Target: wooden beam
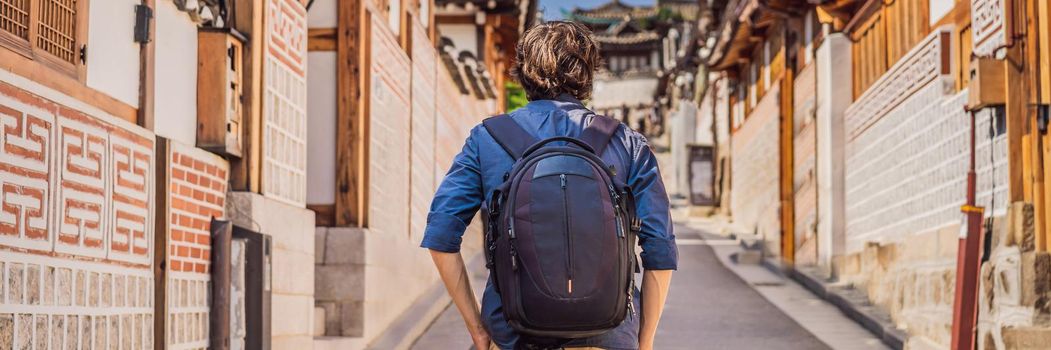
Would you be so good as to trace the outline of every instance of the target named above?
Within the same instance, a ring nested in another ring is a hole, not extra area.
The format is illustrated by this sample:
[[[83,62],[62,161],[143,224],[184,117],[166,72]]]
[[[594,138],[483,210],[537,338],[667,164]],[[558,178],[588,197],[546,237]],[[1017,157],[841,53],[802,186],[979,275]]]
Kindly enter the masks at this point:
[[[156,46],[155,42],[156,34],[156,21],[155,0],[142,0],[142,5],[150,8],[154,15],[148,22],[149,41],[140,45],[139,84],[139,107],[136,114],[137,124],[149,130],[154,130],[155,71],[156,62],[155,57]]]
[[[368,40],[369,21],[363,0],[346,0],[338,2],[337,17],[337,110],[336,133],[336,190],[334,208],[335,226],[364,226],[366,210],[365,197],[367,193],[367,161],[368,96],[367,91],[369,59]]]
[[[250,39],[243,45],[244,90],[243,125],[242,132],[243,148],[242,159],[231,161],[230,184],[231,190],[257,192],[261,190],[260,184],[262,165],[261,136],[262,132],[263,66],[264,29],[263,22],[266,8],[263,4],[263,0],[234,0],[230,26]]]
[[[781,59],[782,73],[780,96],[780,181],[781,221],[782,235],[781,240],[782,260],[791,266],[795,261],[795,247],[794,182],[794,70],[789,65],[790,60]],[[782,44],[779,55],[783,57],[787,46]],[[784,35],[785,31],[783,26],[779,35]],[[781,41],[787,44],[787,39]]]
[[[168,294],[168,247],[170,209],[168,199],[170,179],[169,168],[171,161],[169,155],[169,141],[162,137],[157,137],[155,144],[155,177],[157,193],[155,202],[154,237],[154,243],[155,249],[153,257],[154,289],[153,287],[154,303],[153,332],[155,350],[167,350],[167,339],[168,304],[167,300]]]
[[[337,28],[310,28],[308,31],[308,42],[307,47],[308,51],[336,51],[337,35]]]
[[[314,211],[315,215],[315,226],[326,227],[336,226],[335,219],[335,208],[334,204],[306,204],[307,209]]]

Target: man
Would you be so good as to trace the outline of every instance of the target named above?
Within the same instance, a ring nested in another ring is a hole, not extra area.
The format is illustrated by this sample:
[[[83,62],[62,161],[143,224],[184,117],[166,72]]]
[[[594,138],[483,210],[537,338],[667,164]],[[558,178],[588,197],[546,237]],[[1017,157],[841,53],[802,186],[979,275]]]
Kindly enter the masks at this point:
[[[508,323],[491,275],[486,287],[480,311],[470,287],[463,259],[459,253],[461,238],[468,224],[495,187],[500,186],[515,160],[505,152],[485,127],[477,126],[471,132],[463,148],[439,187],[432,203],[422,247],[430,249],[434,261],[444,283],[463,319],[477,349],[488,349],[491,342],[501,349],[536,348],[525,342]],[[631,187],[636,203],[636,214],[641,222],[638,238],[642,248],[641,261],[644,269],[641,298],[636,295],[634,309],[619,326],[603,334],[589,338],[575,339],[565,344],[565,348],[652,349],[657,326],[665,301],[673,270],[677,268],[677,252],[671,225],[668,200],[655,157],[643,136],[620,124],[601,159],[617,170],[615,176]],[[590,98],[593,77],[600,63],[599,50],[588,29],[572,22],[548,22],[529,29],[517,45],[516,65],[511,72],[524,88],[530,101],[527,105],[510,113],[511,119],[538,139],[560,136],[578,137],[595,116],[580,101]]]

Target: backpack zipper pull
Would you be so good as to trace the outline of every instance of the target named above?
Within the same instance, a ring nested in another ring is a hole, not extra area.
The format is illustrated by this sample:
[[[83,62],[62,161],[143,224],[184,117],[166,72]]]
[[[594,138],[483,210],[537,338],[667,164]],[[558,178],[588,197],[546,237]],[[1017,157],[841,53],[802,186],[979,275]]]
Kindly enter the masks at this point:
[[[566,175],[564,174],[560,174],[560,176],[561,188],[564,189],[566,188]]]

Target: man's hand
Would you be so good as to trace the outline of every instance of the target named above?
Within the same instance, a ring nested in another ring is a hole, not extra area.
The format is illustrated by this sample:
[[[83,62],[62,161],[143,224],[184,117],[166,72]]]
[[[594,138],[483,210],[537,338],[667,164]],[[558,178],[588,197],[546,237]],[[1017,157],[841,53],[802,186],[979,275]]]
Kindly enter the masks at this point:
[[[643,277],[642,288],[642,311],[640,323],[640,332],[639,336],[640,350],[652,350],[656,331],[665,303],[672,275],[673,270],[645,270]]]
[[[475,349],[482,350],[489,350],[492,342],[490,337],[486,330],[482,327],[478,327],[476,330],[472,330],[471,333],[472,340]]]
[[[481,322],[479,307],[470,285],[466,268],[461,253],[448,253],[430,250],[432,258],[446,288],[463,319],[476,349],[483,350],[490,349],[491,339]]]

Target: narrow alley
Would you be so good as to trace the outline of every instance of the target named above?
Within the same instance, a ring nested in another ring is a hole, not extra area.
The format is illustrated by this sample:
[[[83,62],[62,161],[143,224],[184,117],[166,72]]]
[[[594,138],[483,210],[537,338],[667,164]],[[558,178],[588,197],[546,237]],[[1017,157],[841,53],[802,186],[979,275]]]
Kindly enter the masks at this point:
[[[680,255],[680,267],[674,278],[660,326],[655,347],[659,349],[856,349],[887,349],[881,342],[837,310],[799,286],[757,265],[735,267],[728,255],[739,252],[737,240],[710,233],[717,226],[688,224],[684,220],[676,229]],[[413,350],[444,349],[469,349],[471,345],[461,318],[455,307],[450,304],[413,345]],[[471,283],[479,297],[487,272],[479,266],[474,266]],[[775,298],[783,303],[797,303],[791,316],[768,299]],[[762,292],[774,295],[765,297]],[[798,318],[807,323],[800,324]]]

